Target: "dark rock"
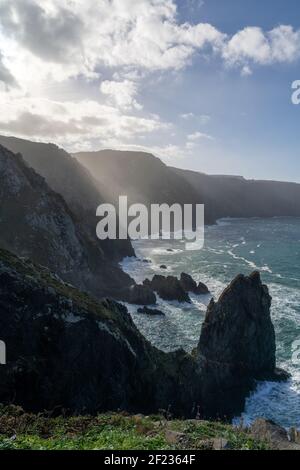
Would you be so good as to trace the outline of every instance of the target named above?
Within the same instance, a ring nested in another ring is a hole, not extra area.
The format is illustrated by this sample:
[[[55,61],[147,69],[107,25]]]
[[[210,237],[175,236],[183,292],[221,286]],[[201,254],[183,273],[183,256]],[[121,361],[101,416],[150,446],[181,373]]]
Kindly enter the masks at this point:
[[[174,250],[169,248],[170,249],[165,250],[168,252],[174,252]]]
[[[165,315],[162,311],[155,309],[149,309],[148,307],[138,308],[138,313],[143,314],[145,314],[151,316],[165,316]]]
[[[165,277],[160,275],[155,275],[151,281],[147,280],[144,281],[144,285],[149,287],[156,292],[157,292],[160,297],[164,300],[171,301],[188,302],[190,303],[191,301],[188,294],[184,291],[179,281],[176,277],[172,276]]]
[[[206,410],[219,408],[226,409],[229,417],[237,409],[243,410],[246,394],[255,387],[256,380],[275,380],[282,379],[275,368],[275,334],[270,313],[271,299],[267,287],[262,284],[259,273],[255,272],[248,277],[238,275],[221,296],[218,302],[211,301],[208,307],[198,346],[198,360],[202,367],[203,387],[203,404]]]
[[[161,264],[160,269],[165,270],[167,270],[167,266],[166,265],[162,265]]]
[[[151,264],[153,262],[151,260],[147,259],[143,259],[143,263],[147,264]]]
[[[200,282],[199,282],[197,286],[197,291],[198,295],[205,295],[210,294],[210,292],[208,288],[204,283]]]
[[[152,305],[156,304],[156,297],[153,291],[149,286],[143,285],[133,285],[128,289],[126,289],[122,295],[123,299],[129,303],[131,304],[140,305]]]
[[[206,294],[210,293],[206,285],[200,282],[197,286],[197,284],[190,275],[185,273],[181,273],[180,282],[180,283],[182,287],[185,292],[191,292],[197,295]]]

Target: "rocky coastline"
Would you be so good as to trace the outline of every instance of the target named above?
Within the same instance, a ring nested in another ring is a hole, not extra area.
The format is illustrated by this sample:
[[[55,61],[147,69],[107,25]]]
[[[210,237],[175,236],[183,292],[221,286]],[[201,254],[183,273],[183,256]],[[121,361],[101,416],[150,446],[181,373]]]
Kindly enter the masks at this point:
[[[138,331],[125,307],[111,300],[98,301],[62,281],[48,270],[18,257],[4,250],[0,250],[0,330],[7,347],[8,364],[0,369],[0,402],[21,405],[26,411],[57,410],[66,410],[70,413],[91,414],[105,411],[123,410],[148,414],[166,410],[176,417],[193,418],[198,415],[205,419],[217,419],[229,420],[243,410],[246,397],[255,387],[256,380],[285,380],[289,377],[285,372],[276,369],[275,358],[275,335],[270,315],[271,299],[257,272],[248,277],[238,276],[225,291],[217,302],[212,301],[208,308],[198,346],[191,355],[182,350],[171,353],[164,353],[153,347]]]

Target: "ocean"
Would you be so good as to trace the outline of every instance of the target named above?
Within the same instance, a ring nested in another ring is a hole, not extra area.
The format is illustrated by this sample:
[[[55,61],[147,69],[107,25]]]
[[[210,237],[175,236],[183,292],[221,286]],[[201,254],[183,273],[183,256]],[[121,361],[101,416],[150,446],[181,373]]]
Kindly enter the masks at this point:
[[[248,274],[255,270],[260,270],[263,281],[268,285],[272,299],[272,317],[276,332],[278,366],[290,372],[293,377],[286,383],[258,383],[257,390],[248,398],[244,414],[234,420],[237,424],[242,418],[243,424],[250,424],[256,417],[266,417],[287,428],[294,426],[300,428],[300,353],[300,319],[300,218],[275,218],[271,219],[223,219],[213,226],[205,227],[205,247],[199,251],[186,251],[184,241],[161,241],[141,240],[133,242],[137,258],[126,258],[122,264],[123,269],[139,283],[155,274],[178,275],[182,272],[190,273],[196,281],[201,281],[207,284],[213,297],[217,299],[223,290],[238,273]],[[127,305],[136,324],[143,334],[156,346],[165,351],[170,351],[180,348],[190,351],[197,345],[205,312],[211,296],[192,296],[192,304],[180,304],[176,302],[165,302],[158,299],[159,308],[165,313],[166,317],[150,317],[137,313],[137,307]],[[167,265],[167,270],[160,269],[161,265]],[[151,261],[146,264],[145,259]]]

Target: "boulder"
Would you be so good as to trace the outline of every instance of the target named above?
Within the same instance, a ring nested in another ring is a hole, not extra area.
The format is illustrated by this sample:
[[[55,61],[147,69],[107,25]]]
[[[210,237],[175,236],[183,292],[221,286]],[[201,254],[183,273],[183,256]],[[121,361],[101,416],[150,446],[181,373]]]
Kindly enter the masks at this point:
[[[138,313],[143,314],[145,314],[151,316],[165,316],[165,314],[161,311],[157,309],[151,309],[145,306],[146,307],[140,308],[138,309]]]
[[[185,292],[191,292],[197,295],[206,294],[210,293],[206,285],[200,282],[198,285],[190,275],[185,273],[181,273],[180,279],[180,283],[182,287]]]
[[[167,266],[166,265],[162,265],[161,264],[160,269],[165,270],[167,270]]]
[[[144,285],[158,293],[158,294],[163,300],[172,301],[186,302],[190,303],[191,301],[188,294],[184,291],[179,281],[176,277],[172,276],[165,277],[160,275],[155,275],[152,280],[153,281],[148,280],[148,279],[144,281]]]

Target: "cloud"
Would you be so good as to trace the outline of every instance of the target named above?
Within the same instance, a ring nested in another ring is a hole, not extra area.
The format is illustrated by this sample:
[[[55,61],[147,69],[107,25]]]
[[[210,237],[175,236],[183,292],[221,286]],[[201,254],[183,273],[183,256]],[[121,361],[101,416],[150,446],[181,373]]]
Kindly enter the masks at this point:
[[[132,81],[128,80],[120,81],[110,81],[106,80],[101,83],[100,89],[102,93],[109,96],[113,101],[116,105],[122,109],[130,109],[134,108],[140,110],[143,108],[135,99],[138,92],[138,87],[136,83]]]
[[[294,31],[292,27],[281,25],[268,32],[264,32],[261,28],[255,27],[248,27],[235,34],[229,41],[224,44],[222,56],[227,64],[232,65],[246,65],[250,62],[261,65],[269,65],[273,63],[287,63],[295,61],[300,58],[300,31]]]
[[[198,131],[192,134],[188,135],[187,140],[193,142],[198,141],[202,139],[210,140],[214,140],[215,139],[211,136],[205,133],[199,132]]]
[[[113,141],[128,142],[141,136],[145,136],[154,132],[162,132],[169,131],[171,127],[170,123],[163,122],[156,115],[148,118],[129,115],[112,106],[102,105],[93,100],[85,100],[80,102],[80,107],[77,102],[66,101],[62,103],[40,98],[21,97],[19,92],[14,95],[0,94],[0,107],[7,111],[0,117],[0,132],[12,133],[21,137],[29,136],[38,139],[54,139],[59,143],[66,143],[71,146],[86,147],[91,140],[95,140],[98,144],[103,146]]]

